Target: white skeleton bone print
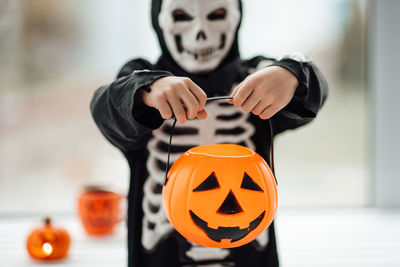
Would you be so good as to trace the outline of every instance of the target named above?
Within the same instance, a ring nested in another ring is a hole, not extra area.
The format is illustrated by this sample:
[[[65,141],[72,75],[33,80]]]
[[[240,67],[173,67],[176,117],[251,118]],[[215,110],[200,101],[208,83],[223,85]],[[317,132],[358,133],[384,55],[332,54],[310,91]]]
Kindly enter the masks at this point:
[[[213,102],[207,103],[208,118],[205,120],[189,120],[183,125],[176,125],[172,142],[171,157],[171,163],[175,162],[180,155],[186,150],[194,146],[219,143],[231,143],[240,144],[254,150],[255,148],[254,143],[249,139],[255,132],[254,126],[248,122],[249,113],[244,112],[244,111],[222,101]],[[159,129],[154,131],[154,137],[148,142],[149,157],[147,163],[147,167],[149,175],[144,184],[144,196],[142,206],[144,213],[142,235],[142,246],[149,251],[154,250],[159,242],[173,231],[173,227],[168,221],[164,213],[162,206],[162,197],[161,192],[165,171],[168,145],[170,136],[169,134],[173,121],[168,119]],[[229,253],[228,249],[211,248],[207,248],[195,245],[191,243],[191,248],[186,251],[186,256],[196,261],[209,259],[210,255],[217,259],[224,259]],[[264,248],[268,243],[268,229],[257,237],[256,241],[259,248]],[[271,62],[271,61],[261,61],[257,68],[250,70],[253,72]],[[179,147],[181,149],[173,149]]]

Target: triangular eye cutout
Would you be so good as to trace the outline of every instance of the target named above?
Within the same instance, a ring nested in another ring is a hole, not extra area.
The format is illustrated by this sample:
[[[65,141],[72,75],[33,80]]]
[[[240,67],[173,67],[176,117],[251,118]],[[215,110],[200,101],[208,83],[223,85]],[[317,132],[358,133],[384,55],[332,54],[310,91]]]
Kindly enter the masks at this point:
[[[220,186],[216,177],[215,172],[214,172],[210,174],[206,180],[205,180],[198,186],[193,190],[193,192],[197,192],[211,190],[217,188],[221,187]]]
[[[263,192],[263,191],[245,171],[243,178],[241,186],[241,188],[255,191],[259,191]]]

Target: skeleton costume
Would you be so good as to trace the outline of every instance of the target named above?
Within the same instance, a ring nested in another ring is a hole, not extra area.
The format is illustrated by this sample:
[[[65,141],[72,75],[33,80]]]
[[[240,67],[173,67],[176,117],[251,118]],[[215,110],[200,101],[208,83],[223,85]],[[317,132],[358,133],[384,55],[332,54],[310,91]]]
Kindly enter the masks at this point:
[[[143,59],[135,59],[127,63],[121,70],[116,80],[110,84],[100,88],[96,91],[91,103],[91,110],[94,119],[104,136],[122,151],[131,168],[131,184],[129,193],[128,222],[128,234],[129,266],[142,267],[169,266],[234,266],[239,267],[278,266],[278,261],[273,224],[253,242],[241,247],[230,249],[207,248],[194,245],[178,234],[168,222],[162,208],[161,191],[166,165],[169,136],[172,124],[171,120],[163,120],[158,111],[141,103],[135,96],[141,90],[149,90],[149,86],[158,78],[172,75],[189,77],[204,90],[208,97],[222,95],[229,95],[233,87],[257,69],[273,65],[284,67],[290,71],[297,77],[299,85],[291,102],[271,119],[275,134],[304,125],[313,119],[326,98],[327,87],[324,79],[317,68],[307,59],[298,55],[285,57],[280,60],[258,56],[249,60],[242,60],[239,55],[238,42],[238,31],[242,14],[241,1],[235,0],[152,0],[152,22],[159,39],[162,54],[155,65]],[[193,146],[217,143],[236,143],[253,149],[269,162],[269,131],[266,121],[224,102],[225,101],[206,103],[206,108],[209,114],[207,120],[189,120],[184,124],[175,126],[173,144],[171,151],[171,162],[175,161],[183,152]]]

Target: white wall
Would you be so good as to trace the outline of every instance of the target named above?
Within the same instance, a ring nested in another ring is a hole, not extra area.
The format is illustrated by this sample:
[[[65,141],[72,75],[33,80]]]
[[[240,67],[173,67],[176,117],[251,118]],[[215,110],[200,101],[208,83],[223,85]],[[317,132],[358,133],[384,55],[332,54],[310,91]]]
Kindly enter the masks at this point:
[[[372,162],[374,169],[375,188],[374,186],[375,205],[379,207],[400,207],[400,176],[399,172],[400,158],[400,117],[400,108],[399,104],[400,98],[400,72],[399,68],[400,56],[400,16],[400,1],[396,0],[386,0],[384,1],[376,0],[372,9],[374,18],[371,29],[371,33],[372,43],[370,51],[371,55],[370,70],[372,97],[374,109],[372,118],[373,122],[373,143],[374,149],[372,155]]]

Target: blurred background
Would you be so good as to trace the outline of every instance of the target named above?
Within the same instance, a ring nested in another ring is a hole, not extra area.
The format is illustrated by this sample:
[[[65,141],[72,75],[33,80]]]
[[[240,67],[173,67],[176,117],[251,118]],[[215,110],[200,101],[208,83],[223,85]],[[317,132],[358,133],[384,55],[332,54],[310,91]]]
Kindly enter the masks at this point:
[[[123,64],[131,58],[142,57],[154,62],[159,55],[158,43],[149,21],[149,5],[133,0],[106,1],[88,0],[82,2],[41,0],[37,1],[6,1],[2,0],[0,65],[1,99],[0,204],[0,213],[72,212],[75,208],[73,200],[76,192],[83,184],[100,182],[113,187],[122,193],[126,193],[128,188],[128,167],[121,154],[104,139],[92,121],[89,111],[89,103],[93,93],[99,86],[111,82]],[[370,121],[366,120],[369,107],[366,83],[366,24],[367,1],[313,1],[292,1],[265,1],[262,5],[268,16],[263,13],[256,1],[245,2],[243,23],[240,33],[240,46],[243,59],[261,54],[278,58],[289,52],[301,52],[310,56],[326,76],[330,86],[330,97],[315,122],[295,132],[289,132],[277,138],[276,151],[277,174],[280,182],[280,206],[363,206],[371,203],[371,171],[368,165],[369,149],[368,144]]]
[[[67,218],[75,216],[77,196],[84,185],[93,184],[104,186],[123,195],[127,194],[129,173],[128,166],[120,152],[106,141],[96,127],[90,116],[89,103],[94,92],[99,86],[112,82],[121,66],[131,58],[142,57],[154,62],[160,54],[157,40],[150,23],[150,1],[134,0],[87,0],[83,1],[21,0],[0,0],[0,228],[0,241],[11,221],[21,219],[29,227],[34,221],[25,218],[39,218],[45,215],[58,216],[73,225]],[[380,214],[384,207],[399,208],[400,202],[397,192],[400,185],[394,170],[399,146],[394,137],[399,134],[397,112],[393,98],[400,95],[395,89],[394,63],[399,61],[398,47],[400,34],[395,25],[399,25],[400,4],[396,1],[340,0],[286,0],[270,1],[244,1],[244,14],[240,35],[241,57],[246,58],[261,54],[280,58],[287,53],[300,52],[310,56],[327,78],[331,90],[328,100],[315,121],[301,129],[283,134],[276,139],[276,167],[279,184],[279,202],[283,228],[289,226],[293,216],[303,222],[318,221],[318,214],[324,214],[330,224],[333,218],[360,218],[352,220],[354,229],[364,222],[365,210]],[[299,247],[284,245],[285,237],[282,233],[282,251],[289,266],[312,266],[293,260]],[[122,251],[118,260],[124,263],[124,233],[113,244]],[[390,215],[400,223],[399,212],[391,210]],[[389,256],[398,264],[400,258]],[[358,266],[356,259],[351,266]],[[362,217],[350,217],[358,213]],[[332,234],[331,227],[326,231]]]

